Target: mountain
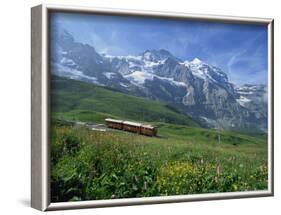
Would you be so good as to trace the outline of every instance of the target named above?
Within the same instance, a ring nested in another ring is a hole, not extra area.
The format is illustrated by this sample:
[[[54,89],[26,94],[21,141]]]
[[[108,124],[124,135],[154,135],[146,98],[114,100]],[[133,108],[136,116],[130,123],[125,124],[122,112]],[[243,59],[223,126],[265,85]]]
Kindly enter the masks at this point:
[[[267,100],[268,96],[267,87],[264,85],[258,85],[246,84],[235,88],[236,96],[236,101],[242,106],[246,108],[252,112],[254,112],[256,118],[260,118],[267,119],[267,112],[268,104]]]
[[[208,64],[197,58],[190,61],[184,61],[174,56],[167,50],[162,49],[158,50],[147,50],[136,56],[112,56],[105,54],[100,54],[91,46],[76,42],[74,38],[66,31],[61,30],[52,32],[51,67],[52,74],[53,74],[92,83],[97,85],[109,87],[128,94],[145,97],[149,99],[164,102],[168,105],[187,115],[191,116],[202,125],[206,127],[215,127],[221,129],[242,130],[267,131],[267,118],[266,99],[261,100],[258,99],[262,90],[266,91],[266,86],[261,86],[249,85],[238,87],[229,82],[227,75],[219,68]],[[253,94],[244,94],[247,90]],[[266,94],[262,97],[266,98]]]
[[[164,103],[150,100],[143,97],[128,95],[106,87],[103,87],[80,81],[62,77],[54,76],[53,74],[51,82],[52,88],[51,97],[52,113],[57,116],[57,118],[61,117],[72,120],[92,121],[104,123],[104,119],[109,117],[112,118],[127,120],[133,120],[143,122],[162,122],[198,127],[197,123],[193,121],[190,117],[179,112]]]
[[[52,44],[51,53],[51,69],[52,73],[61,76],[70,77],[70,78],[101,85],[121,89],[125,88],[126,90],[133,91],[137,91],[137,88],[133,85],[125,78],[113,68],[111,62],[106,58],[97,53],[95,49],[87,44],[84,44],[76,42],[71,34],[64,30],[53,30],[51,37]]]

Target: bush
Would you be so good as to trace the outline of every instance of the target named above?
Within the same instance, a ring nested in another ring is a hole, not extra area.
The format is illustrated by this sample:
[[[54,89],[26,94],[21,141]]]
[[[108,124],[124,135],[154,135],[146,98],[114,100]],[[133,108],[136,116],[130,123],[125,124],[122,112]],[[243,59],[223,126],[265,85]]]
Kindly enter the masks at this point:
[[[72,135],[66,135],[63,140],[64,150],[64,152],[69,154],[73,154],[78,151],[79,146],[79,142],[80,142],[78,138]]]
[[[262,165],[259,169],[249,173],[249,175],[242,174],[242,172],[239,172],[236,168],[232,169],[223,168],[221,164],[215,164],[205,163],[201,161],[196,163],[188,162],[173,162],[161,167],[157,180],[158,188],[161,195],[195,194],[202,193],[227,192],[243,191],[260,189],[264,189],[267,185],[267,180],[265,180],[267,176],[267,167]]]
[[[173,195],[186,194],[203,193],[208,191],[211,192],[215,190],[216,186],[216,166],[210,165],[194,164],[190,162],[184,162],[173,162],[161,167],[161,168],[157,177],[157,181],[159,192],[160,190],[161,195]]]

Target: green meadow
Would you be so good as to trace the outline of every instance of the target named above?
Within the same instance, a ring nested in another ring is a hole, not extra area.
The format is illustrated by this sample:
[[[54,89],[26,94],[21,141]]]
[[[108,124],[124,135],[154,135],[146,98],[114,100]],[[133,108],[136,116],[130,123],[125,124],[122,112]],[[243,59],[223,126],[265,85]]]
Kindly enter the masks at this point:
[[[252,134],[203,128],[190,117],[183,114],[169,106],[158,101],[153,101],[140,97],[132,96],[106,88],[64,78],[52,77],[51,101],[52,117],[51,140],[51,194],[52,202],[88,200],[159,196],[208,193],[263,190],[267,189],[267,137],[263,134]],[[158,128],[158,137],[150,137],[117,130],[95,131],[83,126],[73,126],[73,122],[78,121],[93,123],[103,123],[106,117],[150,123]]]

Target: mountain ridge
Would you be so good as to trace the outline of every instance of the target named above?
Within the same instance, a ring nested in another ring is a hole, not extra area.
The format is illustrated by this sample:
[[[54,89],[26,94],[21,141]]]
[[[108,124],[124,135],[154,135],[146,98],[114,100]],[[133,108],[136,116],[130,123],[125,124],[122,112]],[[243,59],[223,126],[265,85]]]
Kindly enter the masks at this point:
[[[256,99],[260,96],[265,97],[267,91],[266,87],[261,87],[251,88],[252,92],[256,89],[260,90],[258,95],[246,94],[240,88],[229,82],[227,75],[219,68],[208,64],[197,58],[190,61],[182,60],[172,55],[169,51],[164,49],[156,50],[146,50],[138,56],[111,56],[104,54],[100,54],[91,46],[76,42],[72,36],[67,32],[62,32],[58,34],[55,32],[51,38],[53,46],[51,56],[52,73],[61,76],[63,76],[113,88],[129,94],[141,96],[154,100],[158,100],[166,103],[198,120],[206,127],[215,127],[221,129],[247,129],[251,128],[263,131],[267,131],[267,118],[266,99],[263,101]]]
[[[199,127],[197,122],[193,121],[191,117],[179,112],[171,107],[163,103],[136,96],[128,95],[110,88],[96,85],[77,80],[73,80],[68,78],[52,75],[51,78],[52,93],[51,102],[52,113],[59,119],[60,117],[71,120],[80,120],[85,121],[94,120],[94,122],[104,123],[104,118],[113,118],[127,120],[134,120],[140,122],[150,122],[154,123],[157,122],[172,123],[195,127]],[[114,106],[111,105],[114,101]]]

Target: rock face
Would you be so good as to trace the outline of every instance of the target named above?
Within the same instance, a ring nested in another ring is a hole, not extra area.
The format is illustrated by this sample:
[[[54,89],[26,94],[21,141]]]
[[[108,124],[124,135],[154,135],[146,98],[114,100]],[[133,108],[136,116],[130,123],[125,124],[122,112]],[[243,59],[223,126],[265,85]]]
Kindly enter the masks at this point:
[[[117,90],[135,95],[146,97],[150,99],[162,101],[172,106],[178,110],[192,117],[206,127],[216,127],[222,129],[265,131],[267,130],[267,87],[262,85],[247,85],[238,87],[229,82],[227,75],[219,68],[207,64],[196,58],[191,61],[184,61],[174,56],[168,51],[163,49],[159,50],[147,50],[137,56],[112,56],[97,53],[94,47],[76,42],[72,36],[66,31],[54,31],[51,36],[52,43],[51,54],[51,69],[52,73],[60,76],[64,76],[112,88]]]
[[[262,124],[267,124],[268,103],[268,91],[266,86],[264,85],[255,85],[245,84],[245,85],[238,87],[235,88],[236,96],[236,101],[242,106],[248,110],[249,110],[254,114],[254,118],[259,120]]]

